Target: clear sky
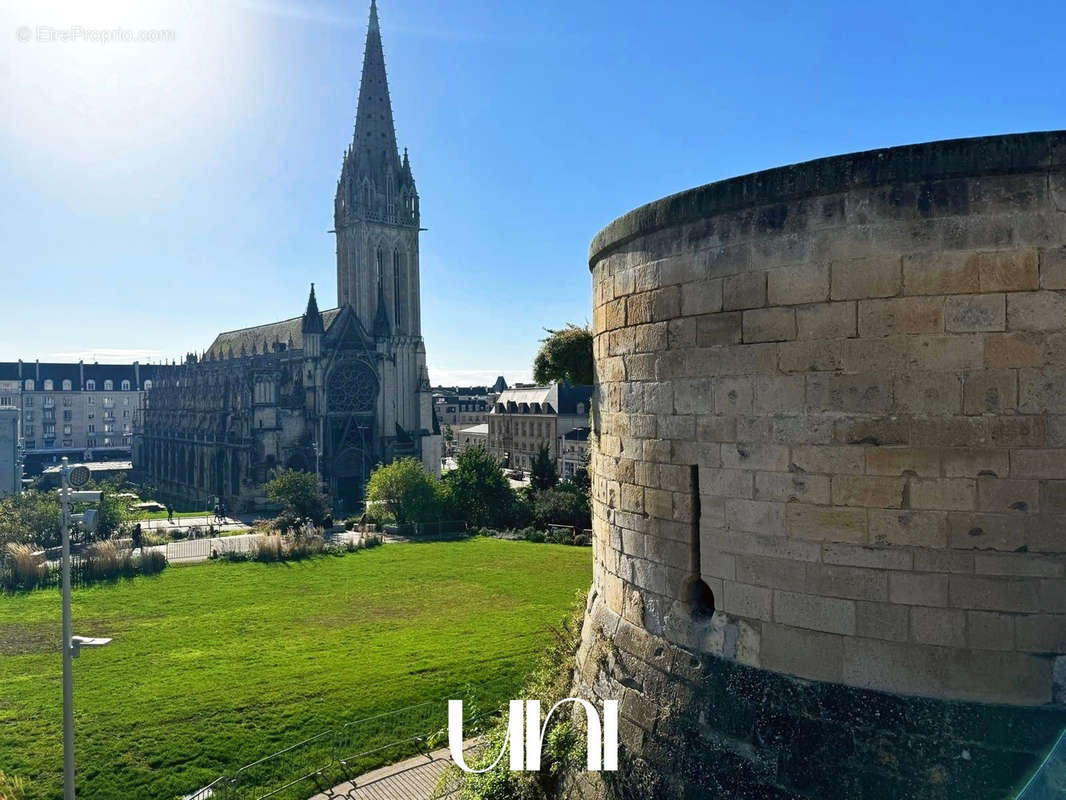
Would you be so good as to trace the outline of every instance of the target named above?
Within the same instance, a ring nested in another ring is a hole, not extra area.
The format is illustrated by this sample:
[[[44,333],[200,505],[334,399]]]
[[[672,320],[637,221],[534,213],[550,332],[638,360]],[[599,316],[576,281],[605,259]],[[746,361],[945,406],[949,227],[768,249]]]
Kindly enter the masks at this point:
[[[543,328],[590,319],[587,248],[593,234],[621,213],[658,197],[714,180],[820,156],[926,140],[1066,127],[1066,82],[1061,78],[1066,6],[1063,2],[712,2],[708,0],[379,0],[399,146],[408,146],[421,197],[423,323],[431,375],[439,383],[527,379]],[[167,359],[208,347],[216,332],[298,315],[313,280],[324,308],[336,299],[332,204],[343,151],[351,139],[369,0],[3,0],[0,9],[0,359]],[[94,30],[173,30],[172,42],[89,42]],[[39,41],[40,27],[83,29],[78,41]]]

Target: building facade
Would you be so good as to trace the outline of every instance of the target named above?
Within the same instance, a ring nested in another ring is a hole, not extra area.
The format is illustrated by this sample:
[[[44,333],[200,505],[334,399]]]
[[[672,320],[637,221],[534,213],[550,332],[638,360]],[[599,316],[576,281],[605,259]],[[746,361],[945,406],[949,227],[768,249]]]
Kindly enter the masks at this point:
[[[353,141],[345,152],[334,201],[338,308],[320,312],[313,285],[304,315],[289,320],[220,334],[203,356],[190,356],[163,376],[148,397],[144,429],[137,453],[138,466],[167,494],[202,501],[217,497],[236,509],[254,504],[259,487],[278,466],[318,472],[339,514],[356,511],[372,467],[402,456],[416,456],[434,475],[440,472],[441,436],[435,424],[420,322],[419,251],[419,200],[406,149],[401,159],[396,142],[376,5],[372,1]]]
[[[562,382],[545,386],[519,386],[504,391],[496,400],[488,417],[488,450],[505,468],[528,470],[541,447],[546,446],[561,473],[563,465],[562,456],[565,446],[563,437],[576,429],[588,426],[592,387],[571,386]]]
[[[114,365],[108,364],[20,362],[0,362],[0,406],[10,406],[18,409],[26,472],[37,473],[44,465],[57,462],[64,456],[77,460],[130,458],[134,433],[145,391],[151,388],[153,379],[161,367],[136,363]]]
[[[19,411],[16,407],[8,405],[0,405],[0,497],[18,492],[21,487],[22,474],[19,429]]]

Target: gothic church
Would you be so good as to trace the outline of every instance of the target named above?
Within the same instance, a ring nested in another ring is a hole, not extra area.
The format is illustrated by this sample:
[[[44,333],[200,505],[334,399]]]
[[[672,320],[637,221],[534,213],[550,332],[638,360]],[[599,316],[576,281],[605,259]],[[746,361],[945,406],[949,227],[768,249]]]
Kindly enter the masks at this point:
[[[147,397],[142,432],[136,447],[135,468],[164,495],[204,504],[220,497],[230,509],[252,508],[260,486],[278,466],[319,472],[339,515],[357,511],[369,473],[377,463],[414,455],[435,475],[440,471],[441,436],[435,426],[420,320],[419,256],[420,202],[406,149],[401,159],[396,140],[376,4],[372,0],[353,141],[345,153],[334,203],[334,223],[337,247],[337,308],[320,312],[313,284],[303,317],[220,334],[202,356],[189,355],[185,363],[162,370]]]

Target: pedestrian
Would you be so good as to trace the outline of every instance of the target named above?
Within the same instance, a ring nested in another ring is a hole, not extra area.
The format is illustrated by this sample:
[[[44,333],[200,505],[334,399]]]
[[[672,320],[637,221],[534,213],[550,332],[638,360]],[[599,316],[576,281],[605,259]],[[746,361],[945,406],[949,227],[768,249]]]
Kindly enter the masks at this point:
[[[143,549],[143,537],[141,523],[136,523],[131,532],[132,544],[131,543],[132,549]]]
[[[168,522],[173,524],[173,510],[171,506],[167,503],[166,509],[168,516]]]

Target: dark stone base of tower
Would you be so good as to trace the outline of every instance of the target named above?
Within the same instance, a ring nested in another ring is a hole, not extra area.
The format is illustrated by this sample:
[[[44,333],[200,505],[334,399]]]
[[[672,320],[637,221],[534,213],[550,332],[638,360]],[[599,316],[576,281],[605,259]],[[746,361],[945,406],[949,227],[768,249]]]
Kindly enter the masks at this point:
[[[747,666],[728,659],[688,650],[645,632],[594,602],[587,617],[573,696],[620,701],[620,772],[572,776],[563,798],[611,798],[615,800],[867,800],[1013,800],[1066,727],[1066,710],[1060,707],[1033,708],[914,697],[860,689],[836,683],[804,680]],[[1066,797],[1066,763],[1041,775],[1033,798]]]

